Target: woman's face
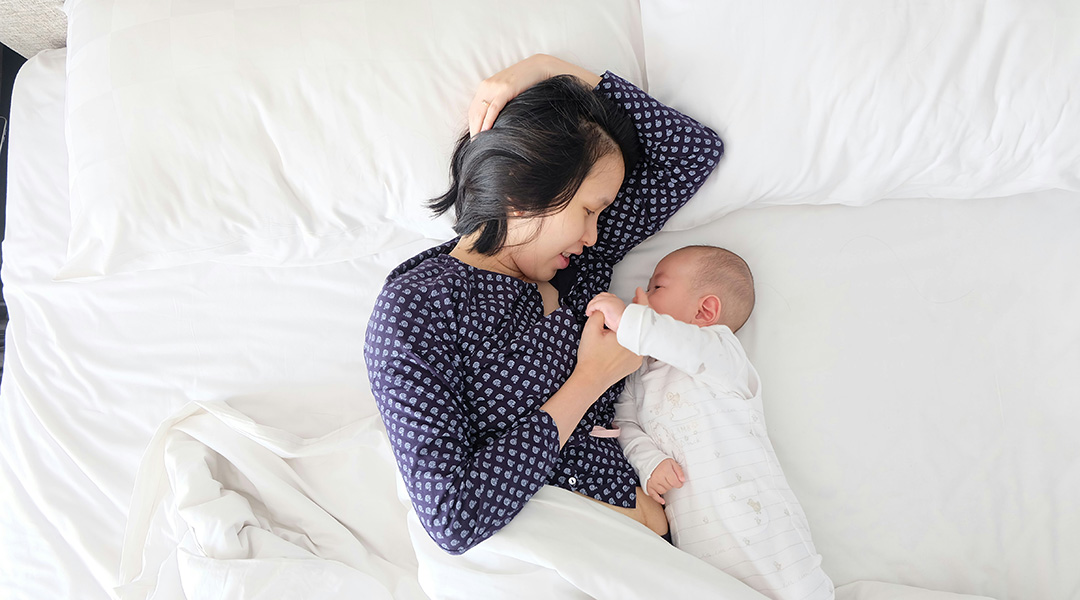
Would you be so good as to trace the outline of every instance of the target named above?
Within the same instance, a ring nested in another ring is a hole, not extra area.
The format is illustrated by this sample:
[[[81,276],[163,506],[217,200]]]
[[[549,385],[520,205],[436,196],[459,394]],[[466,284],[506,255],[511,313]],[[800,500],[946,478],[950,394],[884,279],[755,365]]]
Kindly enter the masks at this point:
[[[594,165],[570,203],[556,214],[540,217],[511,217],[508,221],[507,244],[500,253],[503,262],[510,262],[520,278],[534,283],[550,281],[557,271],[568,266],[570,254],[580,254],[586,246],[591,246],[597,241],[597,220],[600,212],[612,203],[620,188],[625,171],[621,154],[613,153],[600,158]]]

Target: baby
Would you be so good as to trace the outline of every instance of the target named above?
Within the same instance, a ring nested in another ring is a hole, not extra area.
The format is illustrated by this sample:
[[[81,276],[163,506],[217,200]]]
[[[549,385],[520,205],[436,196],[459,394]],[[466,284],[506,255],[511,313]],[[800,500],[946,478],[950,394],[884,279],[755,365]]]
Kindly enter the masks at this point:
[[[734,334],[746,321],[754,306],[753,276],[745,262],[733,252],[710,246],[690,246],[671,253],[658,263],[646,290],[637,287],[633,304],[627,305],[611,293],[598,294],[587,306],[588,315],[599,310],[623,347],[646,357],[640,369],[626,379],[626,388],[616,406],[615,422],[622,447],[638,473],[646,493],[664,505],[674,545],[723,570],[774,600],[833,599],[833,584],[821,568],[821,559],[812,542],[806,516],[788,485],[766,432],[759,377]]]

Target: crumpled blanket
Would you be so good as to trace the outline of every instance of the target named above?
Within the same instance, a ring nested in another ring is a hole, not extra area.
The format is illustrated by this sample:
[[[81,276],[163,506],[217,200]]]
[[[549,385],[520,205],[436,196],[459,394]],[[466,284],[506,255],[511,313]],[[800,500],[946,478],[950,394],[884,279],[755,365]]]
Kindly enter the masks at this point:
[[[543,487],[508,526],[461,556],[448,555],[430,540],[410,508],[377,415],[313,439],[257,423],[225,403],[195,402],[162,424],[144,455],[131,504],[117,592],[123,600],[228,598],[233,599],[286,598],[470,598],[655,598],[675,592],[684,597],[760,600],[765,597],[724,573],[668,544],[643,526],[591,500],[552,486]]]
[[[406,534],[405,508],[397,501],[394,485],[396,470],[378,417],[352,423],[316,439],[307,439],[257,423],[225,403],[191,403],[160,426],[143,457],[131,503],[117,591],[121,599],[166,598],[404,598],[426,598],[416,580],[416,562]]]

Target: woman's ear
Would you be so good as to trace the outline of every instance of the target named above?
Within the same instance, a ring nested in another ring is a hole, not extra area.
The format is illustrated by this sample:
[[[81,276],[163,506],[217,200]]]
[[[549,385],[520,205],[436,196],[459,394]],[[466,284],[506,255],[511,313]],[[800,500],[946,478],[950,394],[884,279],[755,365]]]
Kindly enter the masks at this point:
[[[711,326],[717,324],[720,320],[722,308],[722,303],[716,295],[710,294],[702,297],[699,301],[699,307],[694,320],[696,325],[703,326]]]

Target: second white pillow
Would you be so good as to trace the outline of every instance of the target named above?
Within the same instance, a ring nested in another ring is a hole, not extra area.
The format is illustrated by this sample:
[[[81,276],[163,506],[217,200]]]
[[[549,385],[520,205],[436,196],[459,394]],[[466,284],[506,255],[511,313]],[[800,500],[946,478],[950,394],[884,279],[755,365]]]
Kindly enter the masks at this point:
[[[669,223],[672,228],[686,228],[746,205],[839,203],[858,206],[886,197],[995,197],[1048,189],[1080,190],[1080,145],[1074,140],[1080,126],[1080,4],[1061,0],[996,0],[992,2],[914,2],[899,0],[761,0],[641,0],[650,93],[715,128],[725,142],[726,156],[698,196]]]

